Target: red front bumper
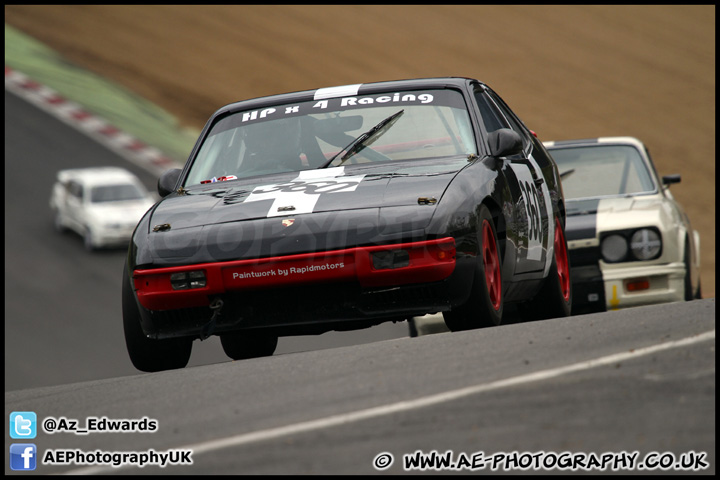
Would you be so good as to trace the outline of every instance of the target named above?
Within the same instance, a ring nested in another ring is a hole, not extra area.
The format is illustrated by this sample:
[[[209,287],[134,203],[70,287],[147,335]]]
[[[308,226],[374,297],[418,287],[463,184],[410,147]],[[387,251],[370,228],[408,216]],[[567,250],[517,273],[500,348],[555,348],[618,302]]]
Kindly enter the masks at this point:
[[[340,250],[257,259],[232,261],[153,269],[137,270],[133,271],[133,282],[140,304],[148,310],[167,310],[209,305],[211,296],[222,294],[228,291],[259,289],[308,283],[356,281],[363,287],[378,287],[441,281],[450,276],[455,268],[456,254],[454,238],[448,237],[442,239],[400,244],[352,248]],[[405,250],[408,258],[407,266],[375,269],[371,254],[384,251]],[[169,278],[173,273],[204,271],[206,282],[204,287],[179,290],[174,289]]]

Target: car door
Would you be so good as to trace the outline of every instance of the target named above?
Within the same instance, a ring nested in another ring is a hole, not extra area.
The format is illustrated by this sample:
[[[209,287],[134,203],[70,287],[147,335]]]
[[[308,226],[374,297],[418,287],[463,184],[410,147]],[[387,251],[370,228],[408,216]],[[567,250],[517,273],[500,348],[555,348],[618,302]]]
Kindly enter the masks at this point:
[[[78,231],[83,228],[82,209],[83,211],[83,185],[74,180],[71,180],[68,185],[68,191],[66,209],[67,207],[67,219],[74,230]]]
[[[517,250],[515,273],[547,272],[550,265],[554,235],[554,222],[547,221],[553,217],[549,189],[545,182],[541,168],[533,155],[533,142],[527,129],[522,126],[502,100],[488,87],[476,89],[475,96],[488,134],[500,128],[509,128],[516,131],[523,139],[523,150],[518,154],[504,158],[503,173],[510,189],[515,207],[515,215],[514,222],[516,226],[515,238]]]

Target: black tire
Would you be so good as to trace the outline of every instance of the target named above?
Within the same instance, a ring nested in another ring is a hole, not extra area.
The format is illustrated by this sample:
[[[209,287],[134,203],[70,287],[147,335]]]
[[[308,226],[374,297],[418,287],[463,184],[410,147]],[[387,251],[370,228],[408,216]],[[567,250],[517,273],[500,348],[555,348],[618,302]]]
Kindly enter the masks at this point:
[[[157,340],[146,337],[142,330],[139,307],[131,287],[126,265],[123,274],[122,303],[123,322],[126,345],[132,363],[138,370],[146,372],[153,372],[183,368],[188,364],[192,349],[192,338],[177,338]]]
[[[87,227],[86,230],[83,236],[83,240],[85,249],[90,252],[91,252],[97,249],[93,242],[91,230]]]
[[[502,276],[502,268],[498,246],[499,244],[495,227],[489,209],[483,205],[480,209],[478,223],[479,227],[478,236],[478,256],[471,294],[465,304],[448,312],[443,312],[443,317],[446,325],[450,331],[459,331],[496,326],[502,322],[503,309]]]
[[[220,334],[221,344],[224,351],[227,356],[234,360],[240,360],[267,356],[271,356],[274,352],[277,346],[278,340],[277,336],[251,331],[241,331]]]
[[[63,224],[59,210],[54,210],[53,222],[54,228],[58,233],[65,233],[69,230]]]
[[[541,320],[559,317],[566,317],[571,315],[572,299],[572,283],[570,277],[570,267],[567,249],[567,243],[560,220],[556,216],[555,225],[554,254],[549,273],[540,291],[532,300],[521,305],[520,310],[523,319],[527,321]]]
[[[685,301],[689,301],[693,299],[692,285],[691,276],[691,270],[689,254],[689,240],[686,238],[683,260],[686,272],[684,278],[684,297]]]
[[[698,286],[696,291],[693,291],[692,284],[692,278],[690,248],[689,240],[687,237],[684,252],[684,259],[683,259],[686,271],[684,279],[684,297],[686,301],[689,301],[702,298],[701,287],[700,282],[698,282]]]

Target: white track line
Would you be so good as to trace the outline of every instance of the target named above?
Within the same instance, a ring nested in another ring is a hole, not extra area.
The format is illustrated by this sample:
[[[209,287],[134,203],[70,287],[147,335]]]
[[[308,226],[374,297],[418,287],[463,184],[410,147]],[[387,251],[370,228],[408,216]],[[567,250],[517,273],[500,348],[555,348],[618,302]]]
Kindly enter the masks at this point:
[[[410,410],[426,407],[489,391],[552,378],[571,373],[611,364],[673,348],[681,347],[713,339],[715,338],[715,329],[701,334],[673,341],[589,360],[557,368],[549,369],[492,382],[449,391],[412,400],[395,403],[285,426],[222,438],[175,448],[174,450],[192,450],[193,456],[230,447],[234,447],[296,434],[313,431]],[[65,472],[70,475],[90,474],[117,471],[119,467],[101,466],[94,466]]]

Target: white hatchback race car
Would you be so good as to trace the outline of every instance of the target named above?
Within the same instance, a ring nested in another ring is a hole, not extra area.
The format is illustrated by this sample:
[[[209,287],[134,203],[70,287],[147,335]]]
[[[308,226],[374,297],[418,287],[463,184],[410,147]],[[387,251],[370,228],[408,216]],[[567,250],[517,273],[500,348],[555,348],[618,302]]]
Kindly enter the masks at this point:
[[[630,137],[605,137],[596,139],[548,142],[543,143],[555,160],[560,170],[567,212],[566,232],[573,288],[573,314],[701,298],[700,273],[700,240],[698,232],[693,230],[687,215],[669,191],[669,185],[680,182],[680,174],[659,177],[646,147],[640,140]]]
[[[57,178],[51,193],[50,204],[56,229],[61,232],[68,230],[74,231],[83,237],[85,246],[89,250],[111,246],[127,246],[135,227],[142,216],[156,201],[137,177],[129,171],[119,167],[96,167],[60,170],[57,174]]]

